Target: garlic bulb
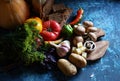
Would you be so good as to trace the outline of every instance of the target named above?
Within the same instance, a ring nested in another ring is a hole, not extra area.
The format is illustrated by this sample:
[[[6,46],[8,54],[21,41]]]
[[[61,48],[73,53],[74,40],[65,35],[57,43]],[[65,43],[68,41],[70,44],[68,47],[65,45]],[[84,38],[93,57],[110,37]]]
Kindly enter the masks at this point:
[[[59,44],[58,45],[52,42],[50,42],[51,45],[55,47],[56,47],[56,51],[58,55],[58,56],[63,57],[67,55],[67,54],[70,50],[70,42],[67,40],[65,40]]]

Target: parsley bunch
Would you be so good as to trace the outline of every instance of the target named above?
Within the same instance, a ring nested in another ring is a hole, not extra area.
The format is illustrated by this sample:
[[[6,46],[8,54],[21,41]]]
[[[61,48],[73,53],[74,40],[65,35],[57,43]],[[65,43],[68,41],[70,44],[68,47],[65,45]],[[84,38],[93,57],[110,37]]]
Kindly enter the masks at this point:
[[[15,62],[16,61],[20,61],[27,65],[28,65],[35,62],[42,62],[45,58],[44,51],[38,51],[37,48],[37,44],[35,40],[35,38],[38,38],[42,40],[42,38],[39,34],[39,32],[35,29],[34,24],[35,26],[36,22],[31,22],[29,23],[25,23],[21,26],[18,27],[13,31],[9,33],[1,35],[0,38],[0,62],[7,61]]]

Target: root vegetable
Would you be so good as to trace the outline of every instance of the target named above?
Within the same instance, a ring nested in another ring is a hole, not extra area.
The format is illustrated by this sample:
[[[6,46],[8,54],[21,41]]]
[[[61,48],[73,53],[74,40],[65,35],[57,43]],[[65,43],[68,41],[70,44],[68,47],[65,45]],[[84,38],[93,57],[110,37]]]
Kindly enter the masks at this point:
[[[67,60],[65,59],[59,59],[57,63],[58,67],[64,74],[68,76],[72,76],[76,74],[77,73],[77,69],[76,66],[75,66]]]
[[[87,52],[84,52],[80,55],[86,59],[87,57]]]
[[[51,45],[55,47],[56,47],[56,49],[58,56],[62,57],[66,56],[70,49],[70,42],[67,40],[65,40],[59,44],[58,45],[52,42],[50,42]]]
[[[82,55],[82,51],[81,48],[76,48],[74,52],[75,53],[80,55],[81,53]]]
[[[69,58],[70,62],[74,64],[76,66],[80,68],[82,68],[86,66],[87,64],[87,62],[85,58],[77,54],[73,53],[69,56]]]
[[[78,42],[77,44],[77,48],[79,48],[83,47],[83,42]]]

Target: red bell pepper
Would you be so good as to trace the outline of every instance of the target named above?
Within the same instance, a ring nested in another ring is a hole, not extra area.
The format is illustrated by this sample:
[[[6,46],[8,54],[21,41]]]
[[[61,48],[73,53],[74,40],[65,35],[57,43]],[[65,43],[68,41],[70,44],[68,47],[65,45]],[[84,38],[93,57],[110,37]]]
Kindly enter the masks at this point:
[[[57,39],[60,33],[62,28],[61,27],[58,22],[57,22],[53,20],[51,20],[43,22],[43,29],[41,33],[40,34],[43,38],[45,41],[52,41]]]

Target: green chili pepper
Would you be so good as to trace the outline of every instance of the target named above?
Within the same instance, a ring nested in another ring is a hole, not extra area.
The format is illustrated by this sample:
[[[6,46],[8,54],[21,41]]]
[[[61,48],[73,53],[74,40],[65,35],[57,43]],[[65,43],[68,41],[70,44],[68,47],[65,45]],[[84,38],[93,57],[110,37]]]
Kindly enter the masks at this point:
[[[64,25],[62,29],[62,34],[64,37],[69,38],[71,37],[73,33],[73,29],[70,24],[66,24],[68,25]]]

